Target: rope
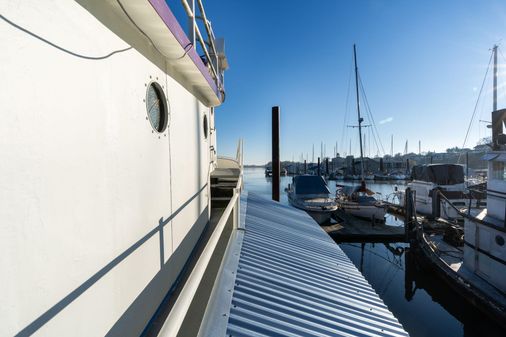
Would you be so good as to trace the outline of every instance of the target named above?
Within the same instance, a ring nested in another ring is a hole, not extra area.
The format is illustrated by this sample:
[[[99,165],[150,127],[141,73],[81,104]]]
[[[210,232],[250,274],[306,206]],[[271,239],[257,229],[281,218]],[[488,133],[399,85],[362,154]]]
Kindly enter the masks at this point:
[[[490,66],[492,59],[493,53],[491,53],[486,72],[481,85],[479,93],[473,112],[468,128],[466,134],[462,148],[464,148],[466,144],[472,125],[473,121],[475,117],[478,105],[484,86],[490,67]],[[462,155],[461,151],[457,160],[458,164]]]
[[[385,155],[385,153],[383,145],[379,136],[379,132],[378,132],[374,118],[368,102],[368,101],[363,84],[361,77],[359,72],[359,81],[360,87],[364,97],[364,100],[366,108],[366,112],[367,112],[373,126],[373,134],[377,149],[378,149],[379,152],[378,142],[379,142],[383,155]],[[378,141],[377,143],[376,141],[376,136]]]

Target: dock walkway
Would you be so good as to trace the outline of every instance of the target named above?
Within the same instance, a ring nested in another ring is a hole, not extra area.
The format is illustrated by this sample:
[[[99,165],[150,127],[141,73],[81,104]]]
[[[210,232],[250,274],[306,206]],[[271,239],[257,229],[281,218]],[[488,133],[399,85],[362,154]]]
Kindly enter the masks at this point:
[[[261,197],[252,193],[243,192],[241,199],[241,219],[239,227],[231,241],[221,267],[221,274],[215,284],[201,328],[207,336],[365,336],[408,336],[403,328],[355,266],[340,248],[311,217],[304,212]]]
[[[405,242],[405,231],[404,226],[392,226],[377,222],[373,224],[370,220],[363,220],[350,215],[347,215],[342,212],[338,216],[345,221],[343,222],[322,227],[328,234],[338,242]]]

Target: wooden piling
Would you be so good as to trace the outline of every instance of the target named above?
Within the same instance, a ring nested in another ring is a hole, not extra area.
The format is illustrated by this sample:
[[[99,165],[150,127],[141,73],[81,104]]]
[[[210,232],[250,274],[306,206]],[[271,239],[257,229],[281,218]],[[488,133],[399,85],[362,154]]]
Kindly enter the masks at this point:
[[[280,109],[277,105],[272,108],[272,199],[279,202],[280,200],[280,157],[279,134]]]

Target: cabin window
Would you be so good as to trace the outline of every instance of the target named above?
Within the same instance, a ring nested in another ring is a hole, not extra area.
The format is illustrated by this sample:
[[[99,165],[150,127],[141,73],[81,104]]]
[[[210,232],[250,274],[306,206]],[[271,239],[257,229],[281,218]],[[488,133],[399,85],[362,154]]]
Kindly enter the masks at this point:
[[[206,114],[204,114],[203,123],[203,130],[205,139],[209,138],[208,137],[209,130],[208,119]]]
[[[500,161],[494,161],[492,164],[492,179],[499,180],[506,180],[506,176],[505,163]]]
[[[160,133],[165,131],[168,123],[168,113],[167,102],[162,88],[159,84],[155,82],[151,82],[147,87],[146,98],[146,103],[147,115],[152,127],[155,131]]]

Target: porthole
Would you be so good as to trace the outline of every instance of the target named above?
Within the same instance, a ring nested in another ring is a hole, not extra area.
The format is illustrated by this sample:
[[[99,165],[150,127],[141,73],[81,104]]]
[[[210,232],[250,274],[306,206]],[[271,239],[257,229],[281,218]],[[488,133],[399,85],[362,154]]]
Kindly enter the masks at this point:
[[[162,88],[159,84],[155,82],[151,82],[147,87],[146,96],[146,104],[147,116],[153,129],[157,132],[160,133],[164,132],[168,124],[168,108],[166,99]]]
[[[208,123],[208,119],[206,114],[204,114],[203,123],[203,130],[205,139],[209,138],[208,137],[209,129]]]
[[[503,246],[505,244],[505,240],[502,236],[498,235],[496,235],[495,239],[496,243],[500,246]]]

